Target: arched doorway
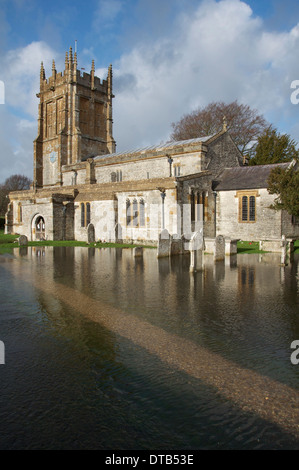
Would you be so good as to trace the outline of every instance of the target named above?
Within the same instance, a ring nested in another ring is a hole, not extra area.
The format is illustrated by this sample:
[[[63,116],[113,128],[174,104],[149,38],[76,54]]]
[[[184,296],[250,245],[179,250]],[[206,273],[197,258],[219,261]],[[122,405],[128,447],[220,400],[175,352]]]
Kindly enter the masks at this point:
[[[36,219],[35,224],[35,236],[36,240],[45,240],[45,222],[43,217],[42,216],[38,216]]]

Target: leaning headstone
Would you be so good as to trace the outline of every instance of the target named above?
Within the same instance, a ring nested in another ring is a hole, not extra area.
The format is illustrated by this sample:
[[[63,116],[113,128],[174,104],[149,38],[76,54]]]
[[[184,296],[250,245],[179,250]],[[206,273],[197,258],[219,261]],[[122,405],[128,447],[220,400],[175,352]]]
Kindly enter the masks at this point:
[[[170,256],[171,252],[171,237],[166,229],[164,229],[159,235],[157,252],[157,256],[158,258],[163,257]]]
[[[189,253],[190,249],[190,242],[192,235],[191,233],[184,233],[182,236],[182,244],[183,252],[184,254]]]
[[[194,272],[202,269],[203,265],[203,258],[204,242],[203,231],[204,230],[200,229],[192,235],[189,246],[190,252],[190,272]]]
[[[178,235],[174,235],[172,236],[171,249],[171,255],[177,255],[182,254],[183,250],[183,242],[181,238],[180,239]]]
[[[28,245],[28,240],[27,236],[23,235],[21,235],[18,240],[19,246],[24,246]]]
[[[218,235],[215,240],[214,251],[214,261],[219,261],[224,260],[225,256],[225,239],[222,235]]]
[[[93,224],[89,224],[87,228],[87,240],[89,244],[95,242],[95,229]]]

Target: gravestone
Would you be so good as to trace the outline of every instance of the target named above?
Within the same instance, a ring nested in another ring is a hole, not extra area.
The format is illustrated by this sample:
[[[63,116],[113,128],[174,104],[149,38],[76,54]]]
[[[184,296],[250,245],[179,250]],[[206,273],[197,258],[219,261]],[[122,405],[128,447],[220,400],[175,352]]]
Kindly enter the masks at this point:
[[[225,239],[222,235],[218,235],[215,240],[214,251],[214,261],[219,261],[224,260],[225,256]]]
[[[171,253],[171,244],[172,240],[170,235],[167,229],[163,229],[159,235],[157,252],[157,256],[158,258],[163,257],[169,257]]]
[[[177,255],[182,254],[183,250],[183,242],[181,238],[177,235],[176,234],[172,236],[171,249],[171,255]]]
[[[23,235],[21,235],[18,240],[19,246],[24,246],[28,245],[28,240],[27,236]]]
[[[203,230],[202,228],[193,234],[189,244],[190,256],[190,272],[195,272],[202,269],[203,267],[203,251],[205,247],[203,234]]]
[[[87,228],[87,240],[89,244],[95,242],[95,229],[93,224],[89,224]]]

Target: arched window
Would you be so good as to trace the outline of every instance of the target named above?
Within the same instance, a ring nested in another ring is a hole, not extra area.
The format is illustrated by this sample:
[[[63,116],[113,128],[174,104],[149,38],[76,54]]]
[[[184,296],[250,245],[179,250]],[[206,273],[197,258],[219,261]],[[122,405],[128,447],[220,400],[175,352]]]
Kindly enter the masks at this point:
[[[255,196],[250,196],[249,199],[249,221],[255,221]]]
[[[134,227],[138,227],[138,203],[136,199],[134,199],[133,202],[133,225]]]
[[[144,227],[145,225],[145,204],[143,199],[141,199],[139,203],[139,225],[140,227]]]
[[[83,203],[81,203],[81,227],[85,227],[85,204]]]
[[[18,223],[21,223],[22,221],[22,204],[20,203],[18,203]]]
[[[243,196],[242,199],[242,221],[248,221],[248,196]]]
[[[128,198],[126,201],[126,224],[127,226],[131,226],[132,217],[131,213],[132,209],[130,200]]]
[[[192,189],[190,197],[191,209],[191,222],[194,222],[195,220],[195,195],[193,190]]]
[[[90,223],[91,216],[90,203],[86,203],[86,225],[87,227]]]
[[[85,203],[82,202],[81,205],[81,227],[86,227],[90,224],[91,220],[91,207],[89,202]]]
[[[112,172],[111,175],[111,182],[116,182],[117,176],[115,172]]]
[[[256,199],[257,193],[253,194],[252,193],[252,192],[248,194],[244,194],[244,192],[240,192],[238,193],[239,201],[239,222],[256,222]]]

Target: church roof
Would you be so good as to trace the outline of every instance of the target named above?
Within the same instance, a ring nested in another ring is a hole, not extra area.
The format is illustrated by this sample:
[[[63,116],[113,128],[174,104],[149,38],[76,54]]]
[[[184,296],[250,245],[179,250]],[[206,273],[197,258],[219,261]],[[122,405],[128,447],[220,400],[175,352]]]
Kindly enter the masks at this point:
[[[283,163],[240,167],[228,168],[222,171],[218,176],[216,182],[214,180],[213,189],[218,191],[235,190],[250,189],[267,188],[267,181],[271,170],[277,167],[284,169],[286,169],[290,166],[291,162]]]
[[[123,156],[127,156],[139,154],[140,155],[148,153],[152,153],[159,152],[169,149],[179,147],[183,147],[191,145],[194,145],[207,142],[217,134],[213,134],[213,135],[202,137],[185,140],[177,141],[171,141],[166,143],[162,143],[157,145],[145,147],[137,149],[109,154],[101,155],[93,157],[94,161],[98,161],[102,160],[109,158],[113,159],[114,157]]]

